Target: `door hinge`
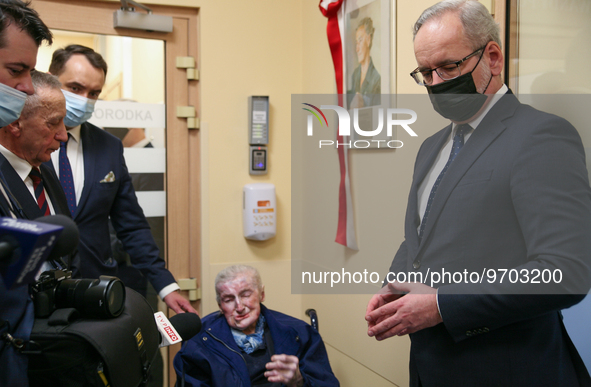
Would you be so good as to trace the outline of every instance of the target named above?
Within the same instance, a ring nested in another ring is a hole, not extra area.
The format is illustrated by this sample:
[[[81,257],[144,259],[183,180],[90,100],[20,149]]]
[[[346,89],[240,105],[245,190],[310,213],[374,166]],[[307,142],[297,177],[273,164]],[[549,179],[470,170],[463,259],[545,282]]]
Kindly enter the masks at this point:
[[[196,66],[194,57],[187,56],[189,57],[176,57],[176,68],[186,68],[187,80],[199,80],[199,70],[195,68]]]
[[[187,118],[187,125],[189,129],[198,129],[200,123],[199,118],[196,117],[196,112],[194,106],[177,106],[177,115],[176,113],[177,118]]]
[[[189,300],[192,301],[196,301],[201,299],[201,291],[198,287],[196,278],[189,278],[183,279],[176,280],[181,290],[188,290]]]

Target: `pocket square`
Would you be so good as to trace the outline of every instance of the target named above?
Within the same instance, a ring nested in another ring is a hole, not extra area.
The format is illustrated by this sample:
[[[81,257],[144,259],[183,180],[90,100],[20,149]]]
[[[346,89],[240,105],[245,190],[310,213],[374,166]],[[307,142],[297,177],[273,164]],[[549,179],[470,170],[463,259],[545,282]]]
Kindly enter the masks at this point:
[[[104,179],[99,182],[102,183],[107,183],[114,182],[115,180],[115,176],[113,172],[114,171],[110,171],[105,177]]]

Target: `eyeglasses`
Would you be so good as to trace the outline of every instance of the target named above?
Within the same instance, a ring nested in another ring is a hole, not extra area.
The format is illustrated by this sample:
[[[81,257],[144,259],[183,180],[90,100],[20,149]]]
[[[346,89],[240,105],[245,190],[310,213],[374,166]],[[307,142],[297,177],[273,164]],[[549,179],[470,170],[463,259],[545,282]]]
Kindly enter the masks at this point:
[[[432,72],[436,71],[440,78],[444,80],[450,80],[459,77],[461,74],[460,66],[461,64],[485,49],[487,45],[475,51],[462,59],[458,61],[449,63],[433,69],[421,70],[418,68],[413,71],[410,74],[417,83],[422,86],[428,85],[432,85],[433,79]]]

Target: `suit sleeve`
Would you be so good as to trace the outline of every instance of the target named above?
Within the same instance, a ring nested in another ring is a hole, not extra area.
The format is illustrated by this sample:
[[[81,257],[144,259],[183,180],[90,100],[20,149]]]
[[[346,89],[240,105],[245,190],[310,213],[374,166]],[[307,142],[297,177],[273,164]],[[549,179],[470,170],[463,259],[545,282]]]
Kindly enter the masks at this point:
[[[406,272],[406,263],[408,258],[407,255],[407,248],[406,241],[403,241],[394,257],[390,267],[387,275],[383,282],[383,286],[387,286],[388,282],[392,282],[396,278],[389,273],[393,273],[396,275],[401,272]]]
[[[110,212],[110,216],[113,226],[117,233],[117,237],[121,240],[125,251],[129,254],[132,264],[144,274],[158,292],[167,285],[175,282],[173,275],[167,270],[165,261],[160,257],[160,253],[152,235],[143,211],[139,205],[123,155],[123,145],[118,141],[118,155],[120,167],[119,176],[119,187]]]
[[[538,126],[524,142],[512,166],[509,187],[514,208],[525,243],[527,255],[514,269],[518,272],[532,273],[536,270],[560,271],[562,279],[559,283],[537,284],[510,281],[476,284],[456,284],[441,286],[438,291],[438,303],[445,326],[456,341],[467,339],[466,332],[477,327],[487,327],[486,332],[572,306],[582,299],[591,286],[591,265],[589,255],[591,251],[591,196],[583,148],[578,133],[568,122],[557,117],[546,115],[546,121],[531,123]]]

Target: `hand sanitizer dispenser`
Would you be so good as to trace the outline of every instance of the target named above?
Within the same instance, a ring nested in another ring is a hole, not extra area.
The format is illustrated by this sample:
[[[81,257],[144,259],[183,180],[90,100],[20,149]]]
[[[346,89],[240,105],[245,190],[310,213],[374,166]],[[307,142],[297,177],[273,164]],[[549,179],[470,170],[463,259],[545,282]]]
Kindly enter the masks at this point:
[[[276,235],[276,208],[275,185],[267,183],[245,184],[243,191],[243,219],[244,235],[246,239],[262,241],[270,239]]]

